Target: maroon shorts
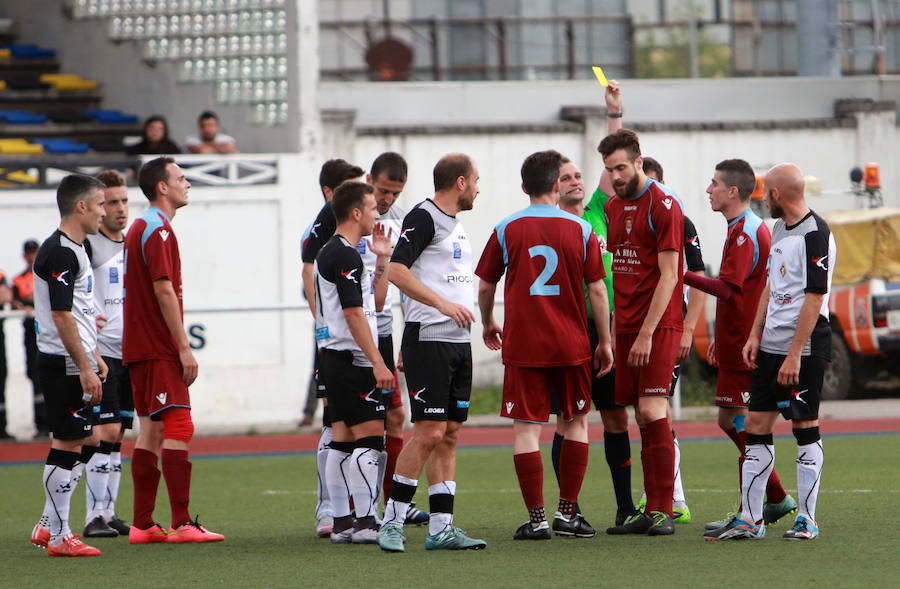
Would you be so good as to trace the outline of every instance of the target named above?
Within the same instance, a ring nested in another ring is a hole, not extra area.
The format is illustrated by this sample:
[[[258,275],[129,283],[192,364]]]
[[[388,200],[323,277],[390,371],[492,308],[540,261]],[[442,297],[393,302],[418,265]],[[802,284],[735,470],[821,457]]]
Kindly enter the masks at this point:
[[[128,364],[132,386],[136,413],[140,417],[150,417],[154,419],[160,419],[159,413],[170,407],[181,407],[190,409],[190,401],[188,389],[182,380],[183,370],[180,362],[176,359],[155,359]]]
[[[640,397],[668,397],[670,390],[677,351],[682,335],[681,331],[673,329],[658,329],[653,333],[649,363],[644,368],[633,368],[628,365],[628,355],[637,337],[637,333],[616,334],[615,381],[615,402],[620,405],[636,405]]]
[[[720,407],[737,408],[748,408],[750,397],[751,370],[730,370],[719,368],[718,371],[717,386],[715,400],[715,405]]]
[[[395,368],[393,372],[394,380],[394,385],[392,393],[389,400],[385,399],[387,401],[386,406],[387,411],[399,408],[403,406],[402,393],[400,389],[397,371]]]
[[[588,360],[578,365],[543,367],[529,367],[506,365],[504,378],[500,416],[528,422],[545,423],[549,420],[551,401],[551,390],[555,393],[561,416],[568,421],[576,415],[587,414],[591,408],[591,362]]]

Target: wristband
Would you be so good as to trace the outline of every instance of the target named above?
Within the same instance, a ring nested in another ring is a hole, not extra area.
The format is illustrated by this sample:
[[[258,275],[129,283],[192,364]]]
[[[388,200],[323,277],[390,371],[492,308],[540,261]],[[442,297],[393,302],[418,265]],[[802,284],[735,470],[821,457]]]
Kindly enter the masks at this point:
[[[620,111],[621,112],[611,113],[607,113],[606,117],[611,118],[622,118],[624,114]]]

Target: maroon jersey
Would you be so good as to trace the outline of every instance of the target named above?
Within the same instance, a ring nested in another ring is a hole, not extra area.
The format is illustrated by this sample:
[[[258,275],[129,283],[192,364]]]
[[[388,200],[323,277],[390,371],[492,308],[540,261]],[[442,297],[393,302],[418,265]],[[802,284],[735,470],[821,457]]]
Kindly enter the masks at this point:
[[[755,316],[759,300],[767,280],[767,262],[771,245],[771,234],[768,228],[755,213],[748,209],[743,213],[728,223],[728,231],[721,262],[719,278],[739,289],[727,300],[718,300],[716,310],[715,346],[717,361],[720,367],[729,370],[749,370],[742,358],[742,349],[748,338]]]
[[[487,282],[497,283],[506,270],[502,356],[504,364],[531,367],[577,365],[592,357],[588,336],[583,282],[591,283],[606,277],[599,243],[589,223],[549,205],[533,205],[501,221],[494,229],[474,273]]]
[[[136,220],[126,234],[124,249],[125,251],[123,361],[127,363],[153,359],[178,358],[177,346],[163,318],[153,287],[154,281],[165,278],[171,281],[183,316],[181,266],[177,240],[167,217],[161,210],[152,206],[142,216]]]
[[[647,184],[636,198],[629,200],[614,196],[604,205],[608,224],[607,246],[613,255],[612,271],[615,301],[615,328],[617,333],[635,333],[639,331],[649,309],[653,294],[660,278],[658,255],[661,251],[676,250],[679,257],[677,269],[678,280],[657,328],[683,329],[682,298],[683,287],[684,217],[681,203],[671,189],[650,179]]]

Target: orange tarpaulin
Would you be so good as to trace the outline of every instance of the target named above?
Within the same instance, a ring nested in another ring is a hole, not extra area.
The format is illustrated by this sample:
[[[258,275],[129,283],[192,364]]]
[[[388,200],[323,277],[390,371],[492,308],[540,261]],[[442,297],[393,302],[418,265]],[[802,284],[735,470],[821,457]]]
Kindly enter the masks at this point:
[[[837,285],[858,283],[870,279],[881,279],[892,282],[900,281],[900,209],[882,207],[873,209],[828,212],[821,215],[828,223],[837,244],[837,262],[833,277],[833,284]]]

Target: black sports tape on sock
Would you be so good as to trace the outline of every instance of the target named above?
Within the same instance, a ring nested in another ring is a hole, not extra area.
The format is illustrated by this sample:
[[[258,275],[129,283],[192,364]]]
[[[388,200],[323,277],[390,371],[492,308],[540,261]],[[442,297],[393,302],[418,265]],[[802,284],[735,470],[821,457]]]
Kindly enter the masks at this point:
[[[797,440],[797,444],[802,446],[814,443],[821,439],[820,435],[819,426],[807,428],[796,428],[792,430],[793,434]]]
[[[349,454],[351,454],[355,447],[355,442],[341,442],[332,440],[328,445],[329,448]]]
[[[748,432],[746,436],[746,445],[758,444],[769,445],[774,445],[774,440],[772,433],[766,434],[753,434]]]
[[[441,494],[433,494],[429,496],[429,508],[431,513],[453,513],[454,501],[454,496],[449,494],[439,493]]]
[[[79,454],[74,452],[51,448],[46,459],[46,464],[52,466],[57,466],[67,470],[72,470],[75,464],[78,460]]]
[[[383,436],[370,436],[358,439],[355,443],[355,448],[367,448],[379,451],[384,451],[385,445]]]

